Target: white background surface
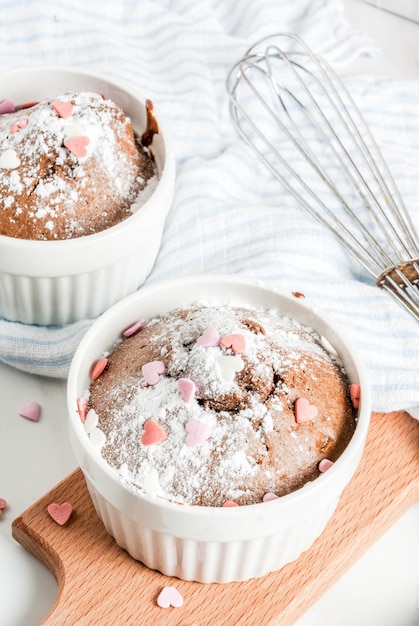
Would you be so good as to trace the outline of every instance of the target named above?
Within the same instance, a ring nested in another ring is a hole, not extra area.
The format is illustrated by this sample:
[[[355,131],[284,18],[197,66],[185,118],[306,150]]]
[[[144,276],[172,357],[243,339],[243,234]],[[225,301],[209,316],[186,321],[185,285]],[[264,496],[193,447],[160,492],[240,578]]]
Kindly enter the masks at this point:
[[[0,364],[0,497],[7,499],[8,505],[0,519],[0,626],[37,626],[48,612],[55,599],[56,585],[50,573],[11,537],[11,521],[71,472],[76,466],[68,441],[66,423],[65,382],[40,378],[22,373]],[[419,503],[417,503],[299,620],[295,626],[419,626]],[[359,0],[345,0],[345,9],[348,17],[354,27],[366,33],[379,43],[382,53],[379,58],[358,60],[346,71],[419,79],[419,24],[380,10]],[[17,415],[18,406],[33,400],[39,402],[42,408],[41,417],[37,423],[23,419]]]

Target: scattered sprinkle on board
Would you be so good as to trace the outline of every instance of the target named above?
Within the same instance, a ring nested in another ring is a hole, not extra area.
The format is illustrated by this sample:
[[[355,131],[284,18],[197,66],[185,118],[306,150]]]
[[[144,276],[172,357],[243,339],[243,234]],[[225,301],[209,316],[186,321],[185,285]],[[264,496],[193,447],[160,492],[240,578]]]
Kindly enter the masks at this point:
[[[295,562],[263,578],[240,583],[205,585],[167,577],[140,564],[119,548],[97,519],[81,471],[77,469],[12,523],[13,536],[51,570],[58,582],[57,599],[42,626],[82,622],[84,626],[95,626],[103,621],[103,615],[112,616],[112,622],[133,625],[145,623],[173,626],[192,624],[218,626],[231,623],[236,626],[280,624],[290,626],[400,518],[419,498],[419,458],[417,454],[417,442],[419,438],[419,422],[401,411],[389,414],[373,414],[370,431],[360,468],[347,488],[330,523],[315,544]],[[67,501],[73,504],[72,522],[64,527],[52,523],[46,511],[49,503]],[[156,601],[163,588],[174,586],[183,599],[183,606],[162,610]],[[404,463],[400,466],[399,459],[402,450]],[[106,577],[102,564],[106,562]]]

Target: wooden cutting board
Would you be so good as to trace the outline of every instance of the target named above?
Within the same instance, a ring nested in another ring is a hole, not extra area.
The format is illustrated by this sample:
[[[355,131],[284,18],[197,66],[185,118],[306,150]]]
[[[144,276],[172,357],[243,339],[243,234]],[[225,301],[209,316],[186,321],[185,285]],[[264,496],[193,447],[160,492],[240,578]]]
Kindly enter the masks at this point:
[[[94,510],[80,469],[75,471],[15,520],[12,525],[13,536],[51,570],[59,583],[56,601],[43,626],[97,626],[103,624],[177,626],[248,626],[248,624],[290,626],[419,498],[419,422],[402,412],[388,414],[373,414],[364,456],[358,471],[346,489],[331,521],[315,544],[296,561],[262,578],[240,583],[206,585],[169,578],[138,563],[122,550],[106,532]],[[162,609],[155,602],[163,586],[174,585],[185,599],[182,607]],[[61,505],[65,500],[73,504],[73,514],[66,526],[59,526],[48,516],[47,507],[52,501]]]

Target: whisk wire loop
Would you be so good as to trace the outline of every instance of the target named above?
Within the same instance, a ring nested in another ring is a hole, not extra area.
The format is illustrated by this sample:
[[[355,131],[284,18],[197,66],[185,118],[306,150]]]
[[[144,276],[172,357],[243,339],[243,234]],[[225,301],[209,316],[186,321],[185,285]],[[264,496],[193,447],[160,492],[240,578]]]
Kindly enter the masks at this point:
[[[310,213],[325,227],[329,229],[329,223],[321,213],[316,211],[308,202],[307,197],[302,196],[297,187],[292,184],[297,183],[322,209],[325,214],[334,219],[339,227],[335,234],[339,241],[346,246],[354,255],[361,254],[355,247],[351,245],[351,240],[357,243],[352,233],[316,194],[304,179],[298,174],[270,141],[260,130],[251,117],[239,103],[235,103],[232,113],[232,117],[237,127],[242,130],[241,122],[237,116],[238,110],[259,139],[269,148],[270,155],[278,159],[276,163],[267,157],[266,153],[262,151],[255,141],[250,139],[248,133],[243,134],[244,139],[257,153],[263,162],[274,175],[281,180],[284,185],[302,205],[306,206]],[[255,96],[261,100],[261,104],[268,112],[274,122],[278,123],[286,135],[301,154],[306,157],[310,156],[311,152],[299,130],[295,125],[291,117],[291,122],[300,137],[300,142],[297,142],[284,123],[278,117],[274,109],[264,100],[250,81],[248,86],[255,91]],[[363,264],[376,264],[376,258],[366,249],[362,258]],[[332,182],[326,172],[317,167],[313,160],[313,167],[323,179],[331,186]],[[286,170],[292,175],[291,179],[283,176],[278,166]],[[364,229],[362,222],[354,215],[354,219],[359,222],[359,228]],[[380,271],[380,267],[377,263],[376,272]],[[336,190],[340,200],[345,201]],[[246,73],[242,79],[247,80]],[[288,111],[284,105],[284,112]],[[350,207],[346,208],[352,213]]]
[[[365,120],[343,82],[325,60],[315,55],[298,36],[288,33],[279,33],[258,41],[231,70],[227,79],[231,118],[239,133],[269,170],[310,214],[335,235],[338,240],[374,278],[377,284],[392,294],[419,320],[419,247],[417,233],[395,181]]]
[[[306,68],[296,62],[292,63],[285,56],[285,61],[303,88],[311,103],[316,110],[333,139],[330,145],[335,157],[341,166],[345,166],[344,156],[351,167],[347,169],[347,174],[360,193],[360,187],[354,174],[355,172],[366,188],[380,211],[380,206],[362,174],[357,167],[350,153],[340,139],[338,135],[309,89],[302,79],[297,69],[309,72]],[[299,131],[294,125],[296,131],[300,138],[300,145],[290,136],[296,147],[304,146],[304,155],[311,158],[312,167],[333,191],[370,244],[376,244],[370,232],[359,219],[326,172],[320,168],[307,142]],[[348,132],[354,132],[353,137],[359,147],[362,140],[359,130],[346,106],[336,89],[327,72],[328,67],[323,64],[321,59],[317,58],[323,79],[326,83],[334,97],[339,101],[346,116],[342,114],[340,110],[336,109],[340,121]],[[283,58],[283,52],[277,48],[270,46],[267,50],[266,57],[268,68],[271,63],[271,54],[279,54]],[[346,229],[340,220],[334,214],[334,218],[347,237],[356,241],[352,231]],[[334,106],[334,100],[315,75],[310,74],[322,88],[325,96],[331,105]],[[375,181],[379,173],[368,149],[367,154],[370,164],[374,169]],[[374,207],[368,200],[368,195],[364,193],[364,199],[370,211],[376,214]],[[323,126],[318,127],[323,139],[328,142],[328,138]],[[307,115],[313,123],[314,119],[309,109],[305,107]],[[366,254],[369,258],[369,262],[374,263],[374,259],[366,249]],[[391,259],[385,254],[387,264],[391,263]],[[327,207],[322,208],[331,216],[331,212]],[[270,78],[275,82],[272,73]],[[386,237],[388,234],[383,230]],[[395,231],[394,235],[398,236]]]

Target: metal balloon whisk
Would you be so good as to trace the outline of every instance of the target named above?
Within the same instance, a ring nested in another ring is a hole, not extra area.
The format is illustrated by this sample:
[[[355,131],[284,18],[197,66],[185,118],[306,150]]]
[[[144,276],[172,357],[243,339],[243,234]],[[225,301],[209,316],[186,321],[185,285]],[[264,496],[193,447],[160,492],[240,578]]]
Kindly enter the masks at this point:
[[[315,55],[299,37],[288,33],[279,33],[257,42],[231,70],[227,79],[231,117],[238,131],[272,173],[313,216],[333,233],[343,245],[375,279],[377,285],[387,290],[419,320],[419,249],[417,232],[388,167],[368,126],[343,82],[325,60]]]

